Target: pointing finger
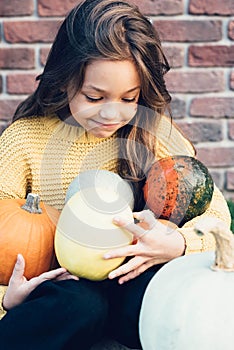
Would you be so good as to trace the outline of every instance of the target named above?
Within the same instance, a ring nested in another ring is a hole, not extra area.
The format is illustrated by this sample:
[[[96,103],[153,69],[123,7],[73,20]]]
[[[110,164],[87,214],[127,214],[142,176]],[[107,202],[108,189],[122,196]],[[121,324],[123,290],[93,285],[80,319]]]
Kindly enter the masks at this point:
[[[30,286],[31,289],[33,289],[37,287],[39,285],[45,281],[52,280],[56,279],[57,278],[61,275],[63,275],[66,271],[66,269],[64,268],[59,268],[57,269],[42,273],[42,274],[29,280],[28,282]]]
[[[144,210],[140,212],[137,212],[133,213],[134,217],[141,222],[147,224],[150,230],[151,229],[155,226],[155,225],[157,222],[153,213],[151,210]]]
[[[138,239],[140,237],[144,234],[145,230],[145,229],[134,223],[130,223],[123,218],[119,217],[115,217],[113,220],[114,223],[121,227],[122,227],[127,230],[131,233],[133,234],[134,238]]]

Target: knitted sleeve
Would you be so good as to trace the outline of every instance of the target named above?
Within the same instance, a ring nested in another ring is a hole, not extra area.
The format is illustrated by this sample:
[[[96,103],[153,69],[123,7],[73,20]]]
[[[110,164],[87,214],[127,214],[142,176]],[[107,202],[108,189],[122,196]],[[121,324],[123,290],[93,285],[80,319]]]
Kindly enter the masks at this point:
[[[23,143],[22,145],[22,140],[25,140],[25,134],[23,138],[18,129],[17,128],[17,122],[15,122],[4,131],[0,138],[0,199],[9,198],[25,198],[27,186],[27,177],[29,170],[27,166],[27,148]]]

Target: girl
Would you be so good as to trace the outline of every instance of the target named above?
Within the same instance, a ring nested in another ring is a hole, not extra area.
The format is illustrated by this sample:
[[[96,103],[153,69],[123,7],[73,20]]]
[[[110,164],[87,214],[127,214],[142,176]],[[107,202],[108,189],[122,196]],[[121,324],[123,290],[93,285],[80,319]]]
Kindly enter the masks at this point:
[[[108,252],[103,258],[108,259],[121,256],[130,257],[120,267],[111,272],[107,281],[94,282],[72,276],[62,268],[47,272],[28,281],[24,277],[24,258],[19,254],[9,285],[1,288],[3,317],[0,323],[0,338],[5,350],[19,349],[30,350],[88,349],[105,335],[110,335],[122,343],[133,348],[140,348],[138,321],[142,298],[149,281],[162,264],[182,255],[214,248],[213,237],[199,238],[192,230],[197,217],[181,227],[175,227],[168,232],[168,227],[155,219],[151,212],[144,209],[141,188],[148,170],[154,161],[164,156],[179,154],[195,156],[194,148],[168,117],[170,98],[165,85],[163,76],[170,69],[163,53],[157,33],[151,23],[133,6],[124,1],[100,0],[86,0],[72,10],[59,29],[43,72],[38,78],[39,82],[38,89],[16,109],[13,124],[1,135],[0,168],[0,198],[25,198],[28,192],[38,193],[43,201],[61,210],[64,204],[65,193],[69,184],[80,171],[91,169],[104,169],[115,172],[133,184],[135,196],[134,217],[143,222],[146,230],[133,223],[129,225],[121,218],[116,218],[116,224],[127,228],[138,239],[137,244]],[[216,187],[209,209],[202,215],[217,217],[230,224],[230,217],[224,198]]]

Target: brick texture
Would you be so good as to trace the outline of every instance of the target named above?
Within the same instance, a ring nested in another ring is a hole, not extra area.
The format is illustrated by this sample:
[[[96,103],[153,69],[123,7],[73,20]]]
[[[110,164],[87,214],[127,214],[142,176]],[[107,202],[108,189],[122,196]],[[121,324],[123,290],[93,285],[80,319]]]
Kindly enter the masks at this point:
[[[143,0],[132,0],[128,2],[130,2],[138,6],[139,9],[147,15],[178,15],[183,13],[183,1],[181,0],[147,0],[141,1]]]
[[[234,70],[232,73],[231,71],[230,78],[230,89],[234,90]]]
[[[192,123],[178,122],[178,124],[190,140],[195,144],[197,144],[201,142],[215,142],[222,141],[224,137],[222,131],[222,124],[216,121],[206,121],[198,122],[196,121]]]
[[[164,52],[171,67],[175,68],[182,67],[184,63],[184,56],[185,58],[184,48],[180,46],[181,47],[170,46],[166,46],[162,48],[164,48]]]
[[[34,8],[33,5],[33,0],[20,0],[20,4],[19,5],[19,0],[1,0],[0,9],[0,15],[1,17],[8,16],[21,16],[32,15],[33,13]]]
[[[199,42],[216,41],[221,40],[222,36],[221,27],[223,23],[219,20],[198,20],[194,21],[184,20],[155,20],[154,25],[163,41],[176,42]]]
[[[222,72],[217,72],[213,71],[207,72],[203,71],[189,72],[184,72],[172,71],[167,74],[166,79],[167,86],[170,92],[190,93],[191,92],[195,93],[200,92],[213,92],[222,91],[225,89],[224,84],[224,76]]]
[[[195,145],[199,159],[207,165],[216,183],[227,198],[234,198],[234,50],[234,0],[128,0],[137,6],[151,21],[159,33],[165,53],[170,65],[171,69],[165,76],[166,85],[172,97],[171,109],[173,117],[183,131]],[[58,27],[63,19],[75,5],[79,4],[82,0],[0,0],[0,134],[11,122],[15,109],[19,102],[32,93],[37,85],[34,78],[42,72],[53,40],[56,34]]]
[[[7,122],[1,120],[0,123],[0,136],[2,133],[7,127],[8,126],[10,125],[10,122],[7,123]]]
[[[228,46],[224,45],[220,45],[212,46],[206,45],[202,47],[200,46],[191,46],[189,49],[189,65],[198,67],[199,66],[207,67],[209,66],[214,67],[212,66],[221,67],[233,67],[234,63],[234,45]]]
[[[233,148],[231,147],[218,147],[220,148],[214,147],[197,147],[197,153],[198,159],[199,159],[205,163],[208,167],[215,167],[219,168],[226,167],[233,167],[234,165],[234,155]]]
[[[40,16],[50,17],[59,16],[63,16],[67,15],[70,10],[73,6],[75,6],[81,2],[81,0],[65,0],[67,1],[61,0],[38,0],[37,3],[38,12]]]
[[[175,97],[172,99],[171,106],[172,111],[173,115],[173,118],[181,118],[185,117],[186,113],[186,102],[182,99],[180,99]]]
[[[234,121],[230,121],[228,124],[228,135],[231,140],[234,140]]]
[[[11,48],[0,48],[0,68],[3,69],[30,69],[35,68],[35,51],[31,48],[17,48],[13,47]]]
[[[227,189],[234,191],[234,171],[228,171],[227,174]]]
[[[49,52],[50,48],[42,48],[40,51],[40,63],[42,67],[45,65],[47,57],[48,57]]]
[[[5,100],[0,100],[0,117],[1,121],[7,122],[8,123],[12,121],[12,118],[15,110],[17,106],[21,101],[21,99],[9,99]]]
[[[27,21],[21,22],[23,21],[5,23],[4,28],[4,33],[6,41],[12,43],[23,43],[52,42],[56,34],[59,26],[62,23],[59,21],[42,20],[40,21]]]
[[[233,0],[191,0],[189,6],[189,12],[192,14],[196,14],[196,15],[200,14],[205,15],[218,15],[227,16],[234,15],[234,4]]]
[[[32,93],[35,89],[37,85],[36,80],[35,82],[36,75],[34,74],[11,74],[7,76],[6,84],[7,86],[7,92],[10,94],[28,94]]]
[[[191,104],[190,109],[191,116],[204,117],[220,118],[227,117],[234,118],[234,97],[226,98],[219,98],[205,97],[203,98],[194,98]]]
[[[228,35],[231,40],[234,40],[234,21],[230,21],[229,24],[228,31]]]

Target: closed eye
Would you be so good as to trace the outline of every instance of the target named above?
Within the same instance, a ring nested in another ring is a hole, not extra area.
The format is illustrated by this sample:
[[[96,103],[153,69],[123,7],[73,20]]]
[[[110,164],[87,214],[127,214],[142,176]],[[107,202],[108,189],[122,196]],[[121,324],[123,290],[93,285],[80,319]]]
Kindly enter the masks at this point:
[[[93,103],[98,102],[104,99],[102,98],[104,97],[96,97],[98,98],[91,97],[87,95],[85,95],[85,97],[88,101],[89,102]],[[132,103],[136,101],[136,97],[132,98],[122,98],[122,101],[128,103]]]
[[[86,98],[89,102],[94,103],[102,100],[103,98],[102,97],[96,98],[91,97],[87,95],[85,95]]]
[[[122,99],[124,102],[131,103],[136,101],[136,97],[130,99],[128,98],[124,98]]]

